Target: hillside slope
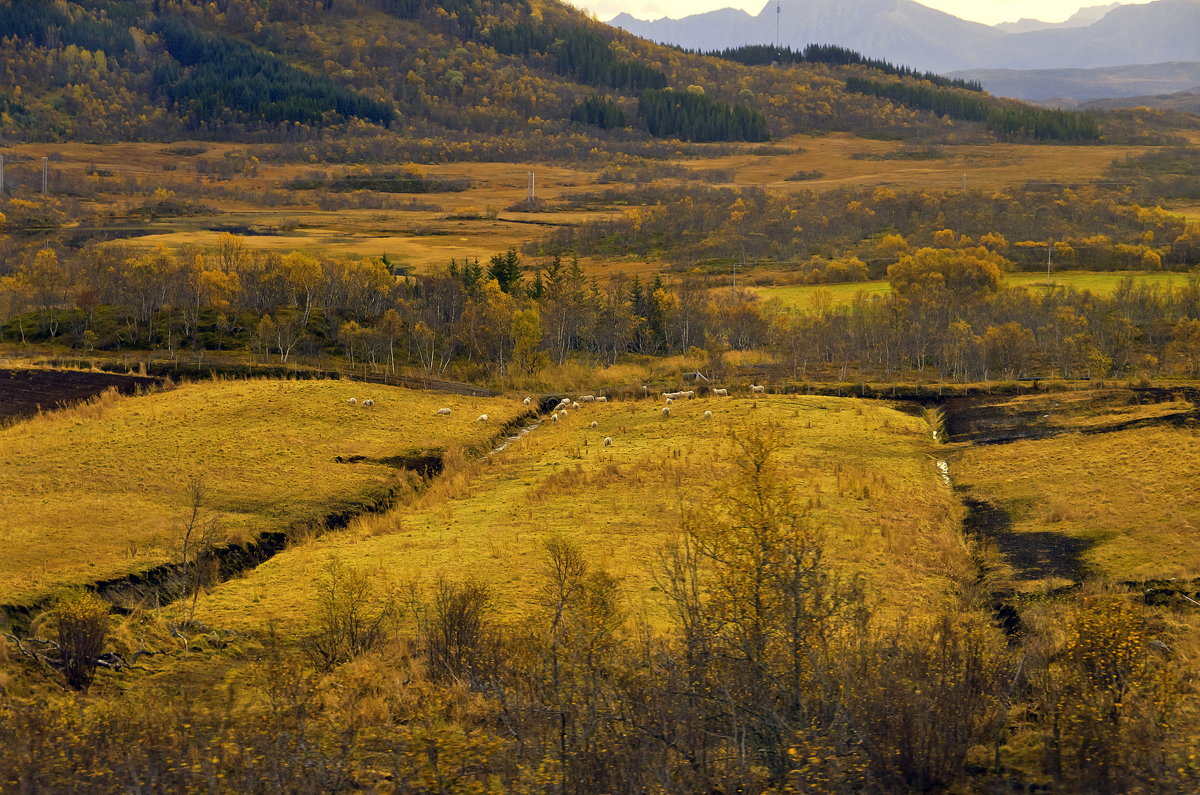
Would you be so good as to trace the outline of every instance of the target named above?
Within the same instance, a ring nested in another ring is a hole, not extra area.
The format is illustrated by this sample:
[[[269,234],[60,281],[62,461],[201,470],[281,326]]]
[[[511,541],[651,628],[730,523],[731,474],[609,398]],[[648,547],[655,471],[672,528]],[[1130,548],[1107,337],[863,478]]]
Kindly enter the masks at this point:
[[[829,130],[992,140],[981,125],[952,123],[919,104],[847,89],[848,78],[883,78],[870,64],[838,62],[789,64],[781,69],[755,67],[664,47],[601,24],[557,0],[277,0],[268,5],[251,0],[0,0],[0,83],[13,89],[0,94],[0,137],[9,141],[225,140],[294,143],[320,138],[338,140],[353,163],[382,156],[379,143],[398,140],[438,142],[409,159],[585,158],[607,150],[657,156],[679,151],[653,143],[654,137],[692,141],[760,141],[799,132]],[[953,17],[924,9],[888,34],[925,46],[917,31],[932,24],[927,14],[953,21]],[[943,38],[969,46],[961,32],[946,31]],[[854,19],[834,13],[847,30]]]

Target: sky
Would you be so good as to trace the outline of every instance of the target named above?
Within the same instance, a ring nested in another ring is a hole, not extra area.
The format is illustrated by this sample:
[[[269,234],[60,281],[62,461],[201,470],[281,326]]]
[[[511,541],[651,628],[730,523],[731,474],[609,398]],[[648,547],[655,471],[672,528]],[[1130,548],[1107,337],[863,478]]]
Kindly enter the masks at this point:
[[[1106,5],[1113,0],[994,0],[918,0],[922,4],[969,20],[991,24],[1029,18],[1050,22],[1058,22],[1066,19],[1082,6]],[[755,15],[764,7],[766,0],[567,0],[577,6],[591,12],[600,20],[607,20],[624,10],[640,19],[654,19],[666,16],[676,18],[726,7],[740,8]],[[1123,0],[1126,5],[1151,0]]]

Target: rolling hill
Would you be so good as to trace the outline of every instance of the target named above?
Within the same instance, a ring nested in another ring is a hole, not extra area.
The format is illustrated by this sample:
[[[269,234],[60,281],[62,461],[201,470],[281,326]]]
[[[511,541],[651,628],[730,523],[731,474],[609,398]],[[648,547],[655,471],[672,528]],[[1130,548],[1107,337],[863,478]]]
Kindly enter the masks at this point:
[[[949,122],[940,103],[914,102],[904,92],[851,90],[846,83],[855,79],[895,81],[896,73],[860,57],[798,62],[778,71],[689,53],[621,33],[556,0],[457,0],[445,4],[422,0],[282,0],[268,6],[246,0],[216,4],[190,0],[0,0],[0,37],[12,44],[0,58],[0,83],[15,88],[0,100],[0,135],[7,141],[166,141],[186,139],[295,144],[320,139],[338,144],[329,158],[346,162],[594,158],[611,153],[662,156],[680,151],[654,142],[658,138],[696,142],[765,140],[801,132],[836,131],[891,135],[917,133],[931,140],[947,134],[992,141],[980,111]],[[864,42],[870,50],[887,49],[886,42],[902,42],[919,66],[930,35],[969,50],[1005,34],[903,1],[884,37]],[[855,29],[858,17],[826,2],[828,22],[842,32]],[[976,99],[993,109],[997,102],[976,93]],[[869,0],[884,14],[887,0]]]

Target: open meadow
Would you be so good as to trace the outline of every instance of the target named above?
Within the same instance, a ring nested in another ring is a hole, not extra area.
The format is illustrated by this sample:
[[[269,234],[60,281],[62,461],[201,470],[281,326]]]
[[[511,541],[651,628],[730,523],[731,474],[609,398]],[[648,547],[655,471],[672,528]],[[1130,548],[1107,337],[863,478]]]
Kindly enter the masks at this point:
[[[891,619],[946,604],[954,582],[971,575],[966,548],[957,529],[962,508],[937,475],[926,423],[880,403],[846,398],[763,396],[751,398],[707,398],[676,402],[666,420],[659,404],[645,401],[584,405],[556,422],[547,421],[502,451],[444,475],[412,505],[357,520],[347,530],[283,552],[244,577],[223,584],[201,600],[196,616],[211,625],[249,631],[272,619],[287,634],[312,630],[311,585],[333,560],[362,568],[401,591],[414,584],[424,594],[442,577],[455,582],[470,578],[490,587],[505,618],[514,620],[529,612],[537,597],[547,540],[558,536],[578,545],[590,562],[620,578],[623,593],[636,614],[659,623],[666,605],[658,586],[663,548],[677,540],[685,523],[720,522],[713,512],[734,453],[731,436],[748,423],[769,425],[780,434],[782,469],[809,524],[827,535],[830,560],[845,574],[862,574],[875,601]]]
[[[1173,272],[1121,271],[1105,272],[1080,271],[1053,272],[1049,278],[1043,273],[1005,273],[1003,284],[1009,287],[1023,287],[1031,291],[1046,292],[1062,288],[1092,292],[1098,295],[1111,295],[1126,278],[1133,278],[1139,283],[1160,287],[1178,288],[1189,284],[1189,274]],[[828,284],[762,286],[750,288],[764,300],[778,302],[781,307],[808,310],[852,304],[861,293],[866,299],[891,293],[891,284],[885,280]]]
[[[951,457],[951,474],[968,499],[982,504],[979,529],[987,543],[993,544],[1003,557],[998,576],[1021,590],[1038,590],[1090,578],[1116,582],[1176,578],[1189,580],[1200,576],[1200,552],[1195,544],[1200,525],[1200,461],[1195,454],[1200,432],[1195,420],[1172,421],[1188,403],[1173,402],[1070,417],[1055,414],[1061,402],[1058,396],[1018,399],[1043,404],[1048,421],[1069,432],[999,444],[978,444],[962,448]],[[1138,426],[1110,431],[1121,423]]]
[[[177,558],[192,505],[192,484],[203,485],[202,519],[217,522],[213,541],[247,541],[264,531],[296,529],[323,522],[327,514],[362,509],[402,482],[409,459],[443,455],[447,450],[488,445],[501,424],[527,410],[519,402],[504,398],[481,399],[340,381],[201,381],[133,398],[108,393],[82,406],[25,420],[0,430],[0,603],[19,603],[45,596],[55,587],[91,582],[149,568]],[[433,416],[442,406],[453,409],[450,417]],[[490,413],[491,423],[474,422],[481,412]]]

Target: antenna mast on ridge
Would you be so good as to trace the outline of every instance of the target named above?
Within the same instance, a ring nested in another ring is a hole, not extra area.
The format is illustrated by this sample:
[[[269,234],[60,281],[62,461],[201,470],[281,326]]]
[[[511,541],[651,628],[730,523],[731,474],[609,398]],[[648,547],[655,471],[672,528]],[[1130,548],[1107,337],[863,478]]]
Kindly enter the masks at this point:
[[[780,40],[780,30],[781,8],[781,0],[777,0],[776,7],[777,14],[776,19],[776,43],[777,57],[779,53],[781,43]]]

